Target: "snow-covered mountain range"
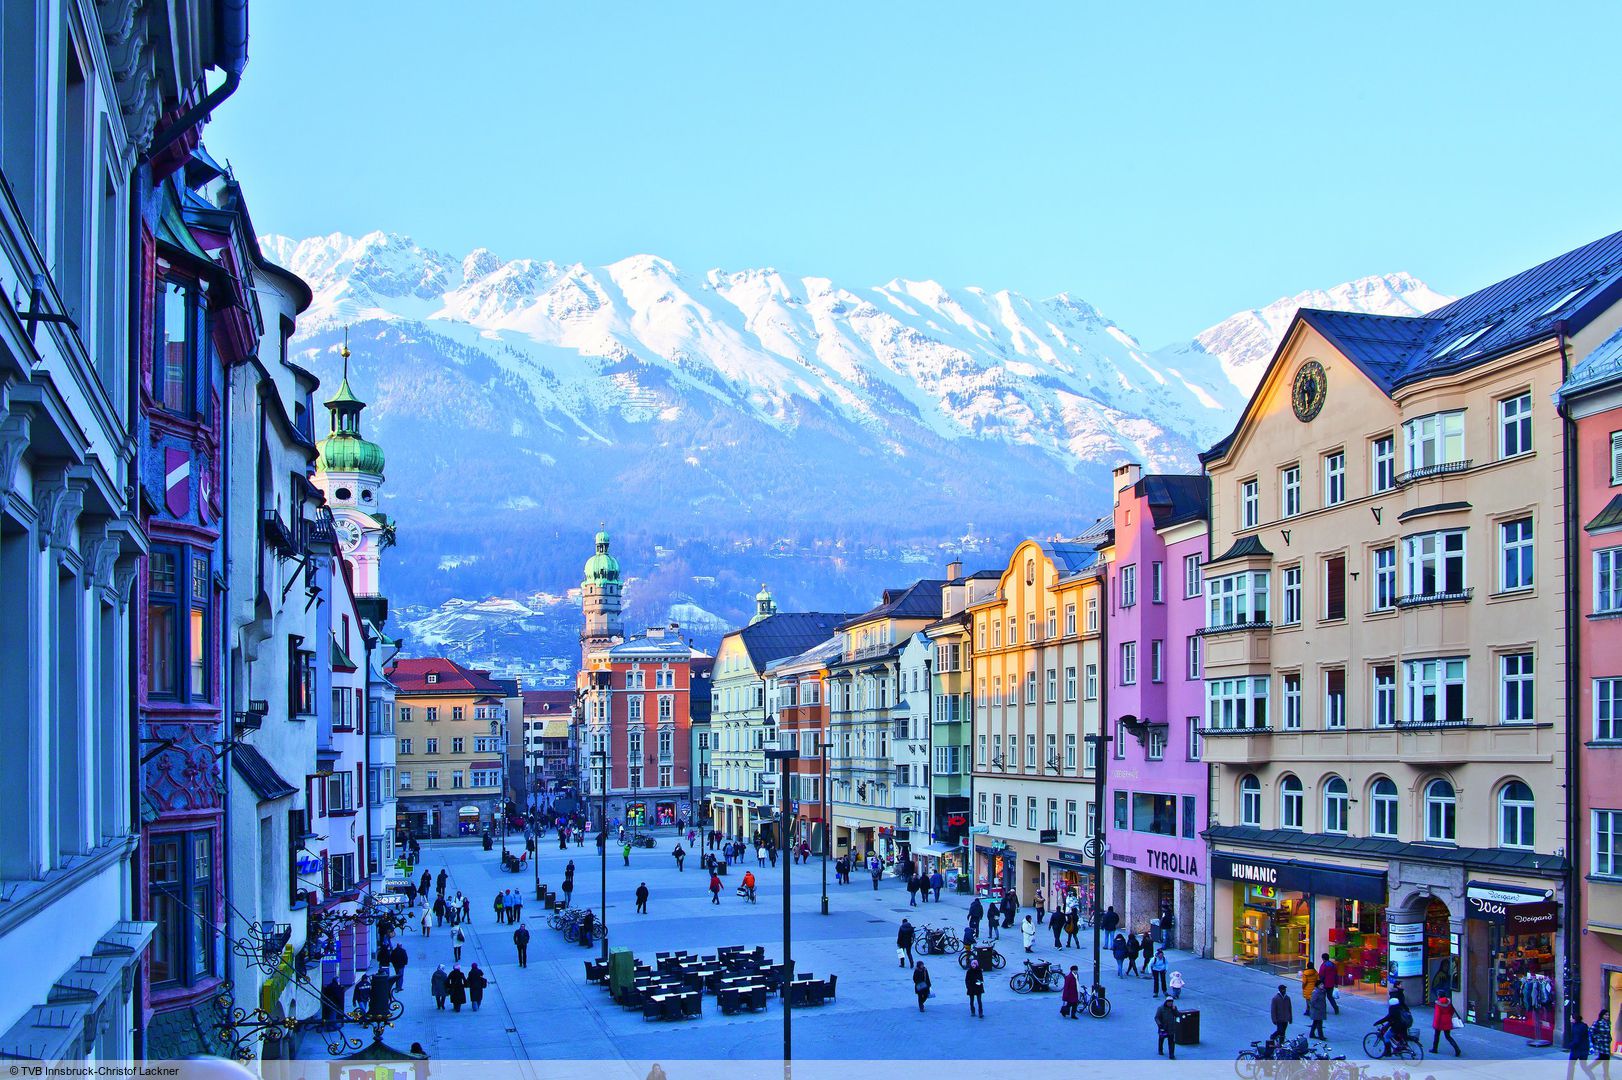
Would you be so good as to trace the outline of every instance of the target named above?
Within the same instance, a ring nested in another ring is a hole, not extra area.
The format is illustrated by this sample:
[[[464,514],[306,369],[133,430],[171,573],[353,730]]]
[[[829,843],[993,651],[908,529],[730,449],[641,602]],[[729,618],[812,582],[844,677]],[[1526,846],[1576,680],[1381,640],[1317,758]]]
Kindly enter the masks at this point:
[[[361,237],[265,238],[266,255],[304,277],[316,294],[293,345],[302,363],[331,379],[345,327],[350,332],[352,384],[372,403],[363,422],[389,454],[387,497],[402,534],[388,589],[434,647],[483,661],[517,649],[538,661],[575,632],[568,594],[599,521],[613,530],[649,622],[675,607],[725,620],[740,616],[764,576],[787,606],[856,609],[880,588],[966,547],[992,549],[1018,535],[1075,532],[1107,505],[1109,467],[1129,459],[1153,469],[1193,469],[1197,451],[1227,432],[1296,305],[1395,313],[1423,312],[1447,300],[1407,274],[1372,277],[1238,314],[1189,342],[1152,352],[1085,301],[913,280],[860,288],[768,269],[693,273],[646,254],[598,268],[500,256],[481,248],[459,259],[380,231]],[[486,639],[491,620],[511,628]]]

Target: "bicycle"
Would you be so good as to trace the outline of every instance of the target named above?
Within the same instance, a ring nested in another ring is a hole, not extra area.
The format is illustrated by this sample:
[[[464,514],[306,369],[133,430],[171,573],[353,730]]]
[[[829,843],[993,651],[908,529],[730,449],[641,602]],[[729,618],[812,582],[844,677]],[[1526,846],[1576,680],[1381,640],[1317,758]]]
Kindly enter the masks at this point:
[[[1063,986],[1063,977],[1057,966],[1049,962],[1025,960],[1023,964],[1024,970],[1013,975],[1009,981],[1010,989],[1019,994],[1026,994],[1036,991],[1058,991]]]
[[[937,928],[926,925],[920,928],[922,936],[923,952],[927,955],[944,954],[961,950],[961,944],[956,934],[949,929]]]
[[[1403,1036],[1400,1042],[1394,1044],[1386,1031],[1376,1029],[1369,1032],[1363,1037],[1363,1050],[1370,1058],[1378,1060],[1392,1058],[1417,1062],[1423,1061],[1425,1053],[1421,1042],[1410,1033]]]
[[[976,946],[972,951],[967,948],[962,949],[958,954],[959,967],[967,971],[971,957],[981,959],[982,968],[1000,970],[1006,966],[1006,958],[993,947],[985,946]],[[990,953],[990,962],[987,964],[986,955]]]
[[[1105,988],[1101,985],[1090,987],[1079,987],[1080,998],[1078,1004],[1079,1008],[1095,1018],[1103,1018],[1108,1016],[1111,1010],[1111,1002],[1106,993]]]

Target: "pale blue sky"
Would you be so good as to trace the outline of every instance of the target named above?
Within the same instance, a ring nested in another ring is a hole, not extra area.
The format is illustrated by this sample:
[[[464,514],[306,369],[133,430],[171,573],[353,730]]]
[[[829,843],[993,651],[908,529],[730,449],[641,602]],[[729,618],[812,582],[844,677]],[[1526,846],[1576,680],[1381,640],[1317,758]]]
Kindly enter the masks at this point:
[[[1463,292],[1622,226],[1622,153],[1614,72],[1622,5],[1109,3],[788,2],[529,3],[404,0],[256,0],[245,84],[207,130],[210,149],[236,166],[260,230],[292,234],[394,230],[457,254],[483,245],[502,255],[600,263],[651,251],[692,270],[770,265],[859,287],[901,276],[1087,298],[1152,347],[1192,333],[1239,309],[1366,274],[1408,269],[1442,291]]]

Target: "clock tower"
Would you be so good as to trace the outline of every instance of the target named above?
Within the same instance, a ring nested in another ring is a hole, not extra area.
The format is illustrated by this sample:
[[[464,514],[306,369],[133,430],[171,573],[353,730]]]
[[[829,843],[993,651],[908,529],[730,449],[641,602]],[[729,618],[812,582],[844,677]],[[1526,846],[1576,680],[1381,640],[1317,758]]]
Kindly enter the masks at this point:
[[[366,405],[353,393],[348,380],[349,350],[347,338],[341,352],[344,364],[342,381],[334,396],[325,403],[330,415],[330,434],[318,443],[314,483],[322,490],[333,513],[341,553],[351,572],[357,605],[363,617],[380,626],[387,618],[387,602],[380,589],[379,570],[381,552],[394,542],[394,524],[380,508],[381,489],[384,479],[384,453],[379,445],[361,436],[361,414]]]

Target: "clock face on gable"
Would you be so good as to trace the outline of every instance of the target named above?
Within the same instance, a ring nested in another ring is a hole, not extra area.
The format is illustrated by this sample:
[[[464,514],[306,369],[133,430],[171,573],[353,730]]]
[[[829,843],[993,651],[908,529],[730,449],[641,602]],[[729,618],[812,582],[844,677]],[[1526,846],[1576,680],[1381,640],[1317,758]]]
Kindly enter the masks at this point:
[[[362,539],[362,530],[356,522],[348,518],[338,518],[335,522],[335,528],[342,550],[346,552],[352,552],[359,546]]]
[[[1315,360],[1309,360],[1298,369],[1292,387],[1292,405],[1296,418],[1305,424],[1316,418],[1323,406],[1327,391],[1327,376],[1321,364]]]

